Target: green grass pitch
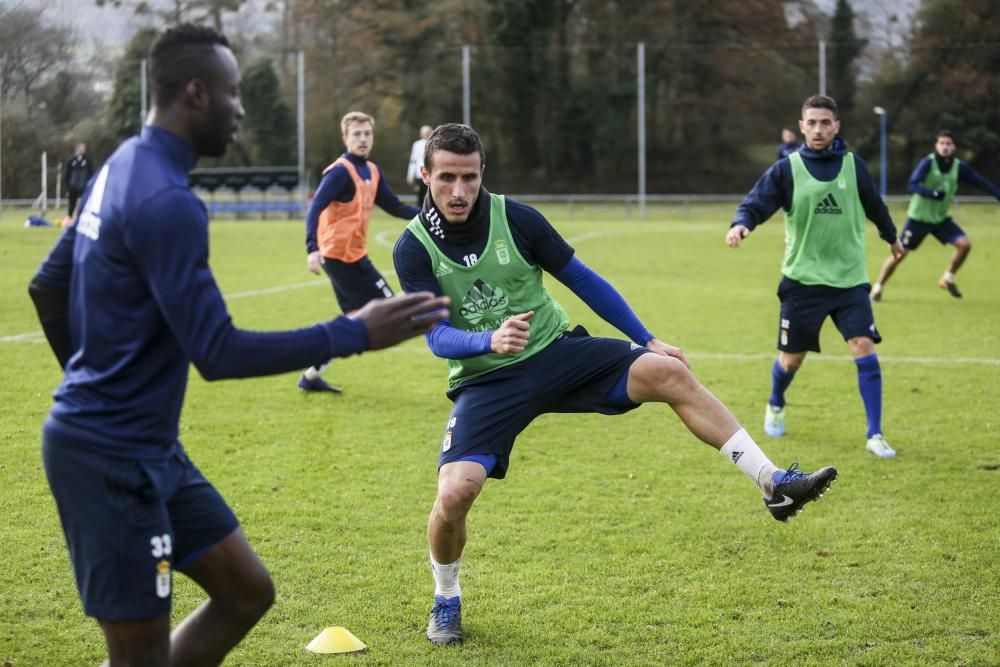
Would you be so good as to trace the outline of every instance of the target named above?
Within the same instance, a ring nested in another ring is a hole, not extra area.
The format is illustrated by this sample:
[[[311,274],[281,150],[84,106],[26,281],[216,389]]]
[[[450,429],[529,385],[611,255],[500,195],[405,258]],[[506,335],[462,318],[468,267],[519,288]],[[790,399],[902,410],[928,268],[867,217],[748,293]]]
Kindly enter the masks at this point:
[[[335,362],[327,376],[346,388],[343,396],[301,394],[294,375],[207,384],[193,369],[181,426],[187,451],[228,500],[276,581],[277,604],[226,662],[233,665],[375,664],[389,665],[1000,664],[1000,287],[1000,207],[964,204],[955,213],[975,245],[958,281],[966,298],[954,300],[935,285],[950,251],[930,239],[901,266],[876,309],[885,389],[885,431],[899,458],[879,461],[864,451],[864,418],[853,363],[830,321],[823,328],[823,354],[810,356],[788,393],[788,435],[777,440],[764,437],[761,424],[775,350],[782,229],[780,217],[759,228],[738,251],[723,244],[734,204],[650,208],[644,222],[616,207],[543,207],[583,260],[617,285],[654,334],[686,350],[698,377],[731,408],[778,465],[838,466],[841,477],[825,498],[786,526],[771,519],[756,491],[735,467],[687,433],[667,406],[649,405],[622,417],[547,415],[520,436],[507,480],[488,483],[470,518],[470,537],[463,564],[466,643],[437,649],[423,635],[432,591],[424,530],[436,487],[436,455],[448,409],[445,364],[416,339],[392,350]],[[6,208],[0,228],[0,666],[98,664],[104,657],[101,631],[82,614],[59,524],[40,460],[40,429],[60,374],[35,321],[25,286],[57,236],[56,230],[22,228],[25,212]],[[306,272],[301,222],[213,221],[211,263],[237,326],[254,329],[292,328],[329,317],[337,307],[327,281]],[[314,657],[303,648],[324,626],[345,625],[370,647],[353,657]],[[390,252],[402,222],[378,215],[371,228],[371,256],[396,287]],[[616,334],[551,277],[549,288],[594,335]],[[202,601],[198,587],[180,575],[175,580],[175,620]],[[875,272],[888,251],[869,224],[869,271]],[[892,206],[897,224],[906,220],[902,206]]]

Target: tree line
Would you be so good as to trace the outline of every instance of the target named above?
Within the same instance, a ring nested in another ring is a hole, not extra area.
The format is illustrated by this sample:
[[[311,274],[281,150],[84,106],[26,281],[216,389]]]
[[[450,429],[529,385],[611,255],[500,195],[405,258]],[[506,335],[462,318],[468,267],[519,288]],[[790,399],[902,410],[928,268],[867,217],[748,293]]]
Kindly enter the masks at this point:
[[[992,179],[1000,176],[1000,8],[991,0],[923,0],[898,49],[881,49],[848,0],[838,0],[833,16],[823,15],[810,0],[720,0],[708,3],[572,0],[290,0],[269,4],[271,30],[247,31],[240,22],[251,4],[240,0],[173,0],[161,3],[100,0],[148,24],[135,32],[120,55],[108,63],[77,63],[68,57],[79,38],[42,10],[0,7],[0,92],[3,96],[3,195],[8,197],[37,195],[39,151],[64,158],[76,141],[85,140],[95,158],[104,159],[119,141],[139,130],[139,67],[159,29],[181,20],[200,20],[227,30],[244,70],[242,90],[247,117],[239,142],[222,161],[203,162],[202,166],[295,164],[296,52],[303,51],[306,65],[306,162],[312,181],[342,150],[338,120],[348,110],[362,109],[377,117],[374,157],[398,191],[402,188],[409,148],[420,125],[462,120],[462,46],[470,46],[471,120],[487,142],[487,186],[514,193],[634,193],[638,176],[637,43],[644,43],[647,191],[651,193],[743,192],[773,159],[781,127],[795,124],[802,99],[818,91],[818,39],[827,41],[827,90],[841,105],[842,135],[878,174],[878,125],[872,106],[883,106],[888,114],[890,192],[902,192],[913,164],[931,149],[936,130],[946,127],[957,133],[960,156]],[[109,95],[98,92],[100,81],[111,82]]]

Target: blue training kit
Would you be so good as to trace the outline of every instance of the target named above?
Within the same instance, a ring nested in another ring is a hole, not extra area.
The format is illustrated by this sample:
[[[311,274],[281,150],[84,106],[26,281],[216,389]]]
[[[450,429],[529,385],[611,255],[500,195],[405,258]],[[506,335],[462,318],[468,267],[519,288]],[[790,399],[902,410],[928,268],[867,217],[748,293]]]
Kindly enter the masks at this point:
[[[68,323],[73,349],[51,416],[68,425],[100,434],[106,451],[134,457],[159,457],[177,441],[179,418],[191,362],[209,380],[283,373],[368,349],[367,330],[362,322],[343,318],[292,331],[260,333],[235,328],[208,264],[208,219],[205,206],[189,189],[187,174],[197,163],[196,151],[179,137],[158,127],[145,127],[141,135],[122,144],[92,181],[77,222],[67,229],[39,271],[35,281],[50,290],[68,292]]]
[[[184,568],[237,528],[238,521],[221,496],[187,457],[178,438],[178,424],[191,362],[209,380],[283,373],[369,348],[366,324],[345,317],[293,331],[258,333],[235,328],[208,264],[209,246],[206,206],[189,190],[188,175],[199,157],[191,145],[165,129],[147,125],[140,136],[125,141],[91,181],[76,220],[64,233],[28,287],[47,337],[66,371],[43,431],[43,460],[69,549],[85,612],[104,620],[139,620],[169,614],[172,570]]]
[[[643,346],[654,338],[614,287],[574,256],[574,250],[536,209],[505,197],[505,216],[519,255],[553,275],[580,297],[592,310],[632,339],[627,341],[589,336],[582,327],[563,333],[541,351],[521,361],[466,380],[447,394],[455,402],[444,432],[439,465],[459,460],[473,460],[482,464],[491,478],[504,478],[509,464],[509,455],[518,434],[538,415],[551,412],[594,412],[611,415],[621,414],[639,406],[626,395],[628,370],[637,358],[651,351]],[[482,256],[489,234],[489,195],[483,187],[465,222],[450,227],[445,222],[436,233],[431,222],[431,236],[436,246],[454,262],[467,265],[466,258]],[[425,290],[441,294],[428,251],[408,229],[398,240],[394,250],[394,260],[401,285],[408,291]],[[492,332],[468,332],[439,321],[426,337],[433,353],[453,360],[489,353]],[[426,204],[422,222],[429,224]]]

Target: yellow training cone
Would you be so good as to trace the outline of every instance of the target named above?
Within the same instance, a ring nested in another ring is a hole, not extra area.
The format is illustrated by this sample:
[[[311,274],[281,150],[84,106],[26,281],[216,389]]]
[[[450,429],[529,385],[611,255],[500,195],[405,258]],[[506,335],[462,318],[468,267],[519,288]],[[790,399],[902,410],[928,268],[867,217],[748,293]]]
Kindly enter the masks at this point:
[[[327,627],[306,646],[306,650],[312,653],[319,654],[340,653],[357,652],[365,649],[366,645],[348,630],[342,626]]]

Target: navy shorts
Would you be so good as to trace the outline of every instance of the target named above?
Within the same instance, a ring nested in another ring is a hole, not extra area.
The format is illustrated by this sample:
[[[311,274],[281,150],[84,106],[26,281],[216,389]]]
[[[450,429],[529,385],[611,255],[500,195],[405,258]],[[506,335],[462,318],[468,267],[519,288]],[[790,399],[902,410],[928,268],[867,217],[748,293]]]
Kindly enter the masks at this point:
[[[861,285],[849,288],[839,288],[821,285],[805,285],[784,276],[779,285],[777,294],[781,302],[778,345],[779,350],[791,353],[820,350],[819,335],[825,319],[829,315],[845,340],[857,337],[868,337],[878,344],[882,339],[875,325],[869,294],[869,285]]]
[[[494,455],[498,461],[488,475],[499,479],[505,477],[514,440],[537,416],[546,413],[597,413],[617,416],[639,406],[628,398],[625,388],[629,369],[634,361],[650,350],[629,342],[615,339],[590,337],[580,326],[572,332],[565,333],[539,352],[525,360],[470,379],[447,393],[454,405],[446,425],[438,466],[474,455]]]
[[[939,223],[933,224],[922,222],[908,218],[900,237],[901,244],[907,251],[917,249],[928,234],[932,235],[943,245],[955,242],[959,238],[966,235],[961,228],[950,216]]]
[[[62,524],[85,614],[102,620],[115,621],[150,619],[169,614],[171,605],[172,571],[183,569],[236,529],[239,522],[216,489],[205,478],[177,442],[164,459],[133,459],[109,456],[74,437],[74,430],[49,418],[43,430],[43,461]]]
[[[348,314],[361,308],[373,299],[393,296],[393,291],[367,255],[356,262],[348,263],[324,257],[323,266],[332,284],[338,302],[343,313]]]

